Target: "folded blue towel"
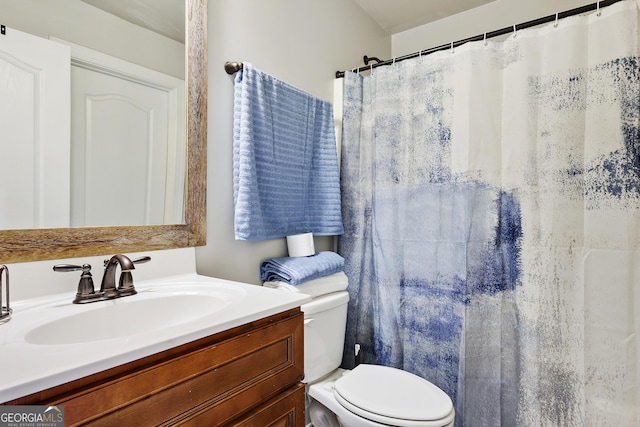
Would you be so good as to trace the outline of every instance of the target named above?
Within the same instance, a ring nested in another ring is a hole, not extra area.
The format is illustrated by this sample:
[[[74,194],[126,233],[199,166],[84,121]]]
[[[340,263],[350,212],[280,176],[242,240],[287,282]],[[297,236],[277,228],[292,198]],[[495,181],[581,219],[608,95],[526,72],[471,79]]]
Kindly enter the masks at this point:
[[[244,62],[243,69],[236,74],[234,100],[234,136],[233,155],[234,177],[235,237],[239,240],[263,240],[310,232],[316,235],[339,235],[343,233],[340,199],[340,186],[332,104],[293,87],[253,67],[250,63]]]
[[[308,257],[283,257],[266,259],[261,263],[260,270],[260,280],[265,281],[281,281],[293,285],[297,285],[321,277],[337,273],[343,271],[344,267],[344,258],[336,253],[327,251],[322,251]]]

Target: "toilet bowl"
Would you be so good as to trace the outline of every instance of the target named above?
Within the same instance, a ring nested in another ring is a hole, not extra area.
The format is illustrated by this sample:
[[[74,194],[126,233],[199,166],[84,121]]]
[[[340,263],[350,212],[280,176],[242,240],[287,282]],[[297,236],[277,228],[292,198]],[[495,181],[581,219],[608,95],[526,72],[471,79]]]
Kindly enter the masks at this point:
[[[454,422],[455,413],[451,400],[444,392],[430,382],[408,372],[389,367],[361,364],[350,371],[338,369],[328,377],[309,385],[308,394],[310,399],[309,411],[310,419],[314,427],[452,427]]]
[[[455,413],[451,399],[438,387],[417,375],[395,368],[366,364],[361,364],[350,370],[341,369],[349,296],[345,290],[347,286],[346,276],[342,273],[328,280],[323,278],[322,286],[312,282],[296,286],[296,291],[306,293],[312,297],[312,301],[300,307],[304,314],[304,368],[305,376],[303,380],[307,385],[307,417],[313,427],[453,427]],[[271,282],[271,287],[279,287]]]

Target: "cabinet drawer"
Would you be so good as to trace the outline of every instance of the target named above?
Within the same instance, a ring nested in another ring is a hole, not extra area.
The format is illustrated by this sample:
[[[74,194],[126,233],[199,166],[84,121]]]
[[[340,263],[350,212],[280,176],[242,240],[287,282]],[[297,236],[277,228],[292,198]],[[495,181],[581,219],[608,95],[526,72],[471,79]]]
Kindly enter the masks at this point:
[[[300,383],[273,399],[261,405],[249,414],[226,424],[227,427],[301,427],[305,425],[305,385]],[[211,411],[205,411],[177,425],[186,427],[209,426],[218,425],[215,413]]]

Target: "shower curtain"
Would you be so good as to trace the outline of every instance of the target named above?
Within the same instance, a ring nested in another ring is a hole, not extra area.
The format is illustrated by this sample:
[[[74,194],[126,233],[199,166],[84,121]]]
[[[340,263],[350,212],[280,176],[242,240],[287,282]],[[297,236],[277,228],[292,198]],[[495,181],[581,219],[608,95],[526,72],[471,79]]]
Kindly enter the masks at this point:
[[[355,343],[361,345],[360,361],[402,368],[432,381],[454,400],[457,426],[640,426],[640,357],[640,94],[638,1],[622,1],[585,16],[574,16],[540,28],[518,31],[503,42],[484,41],[375,69],[370,77],[347,72],[345,77],[341,174],[345,233],[339,240],[339,253],[344,256],[351,296],[343,366],[353,367]]]

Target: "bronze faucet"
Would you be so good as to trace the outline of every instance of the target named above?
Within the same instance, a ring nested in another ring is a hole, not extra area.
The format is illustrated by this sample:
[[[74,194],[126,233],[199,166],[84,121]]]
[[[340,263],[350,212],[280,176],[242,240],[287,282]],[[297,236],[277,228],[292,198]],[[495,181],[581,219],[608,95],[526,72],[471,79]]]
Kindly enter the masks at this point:
[[[88,263],[81,266],[65,264],[57,265],[53,267],[54,271],[73,271],[82,270],[82,274],[80,280],[77,293],[73,303],[79,304],[100,301],[133,295],[137,293],[133,285],[133,278],[131,272],[135,268],[134,264],[149,262],[151,258],[146,256],[133,260],[122,254],[117,254],[104,261],[105,270],[103,276],[99,292],[95,292],[90,271],[91,267]],[[116,270],[119,265],[121,269],[121,273],[118,287],[116,288],[115,280]]]

